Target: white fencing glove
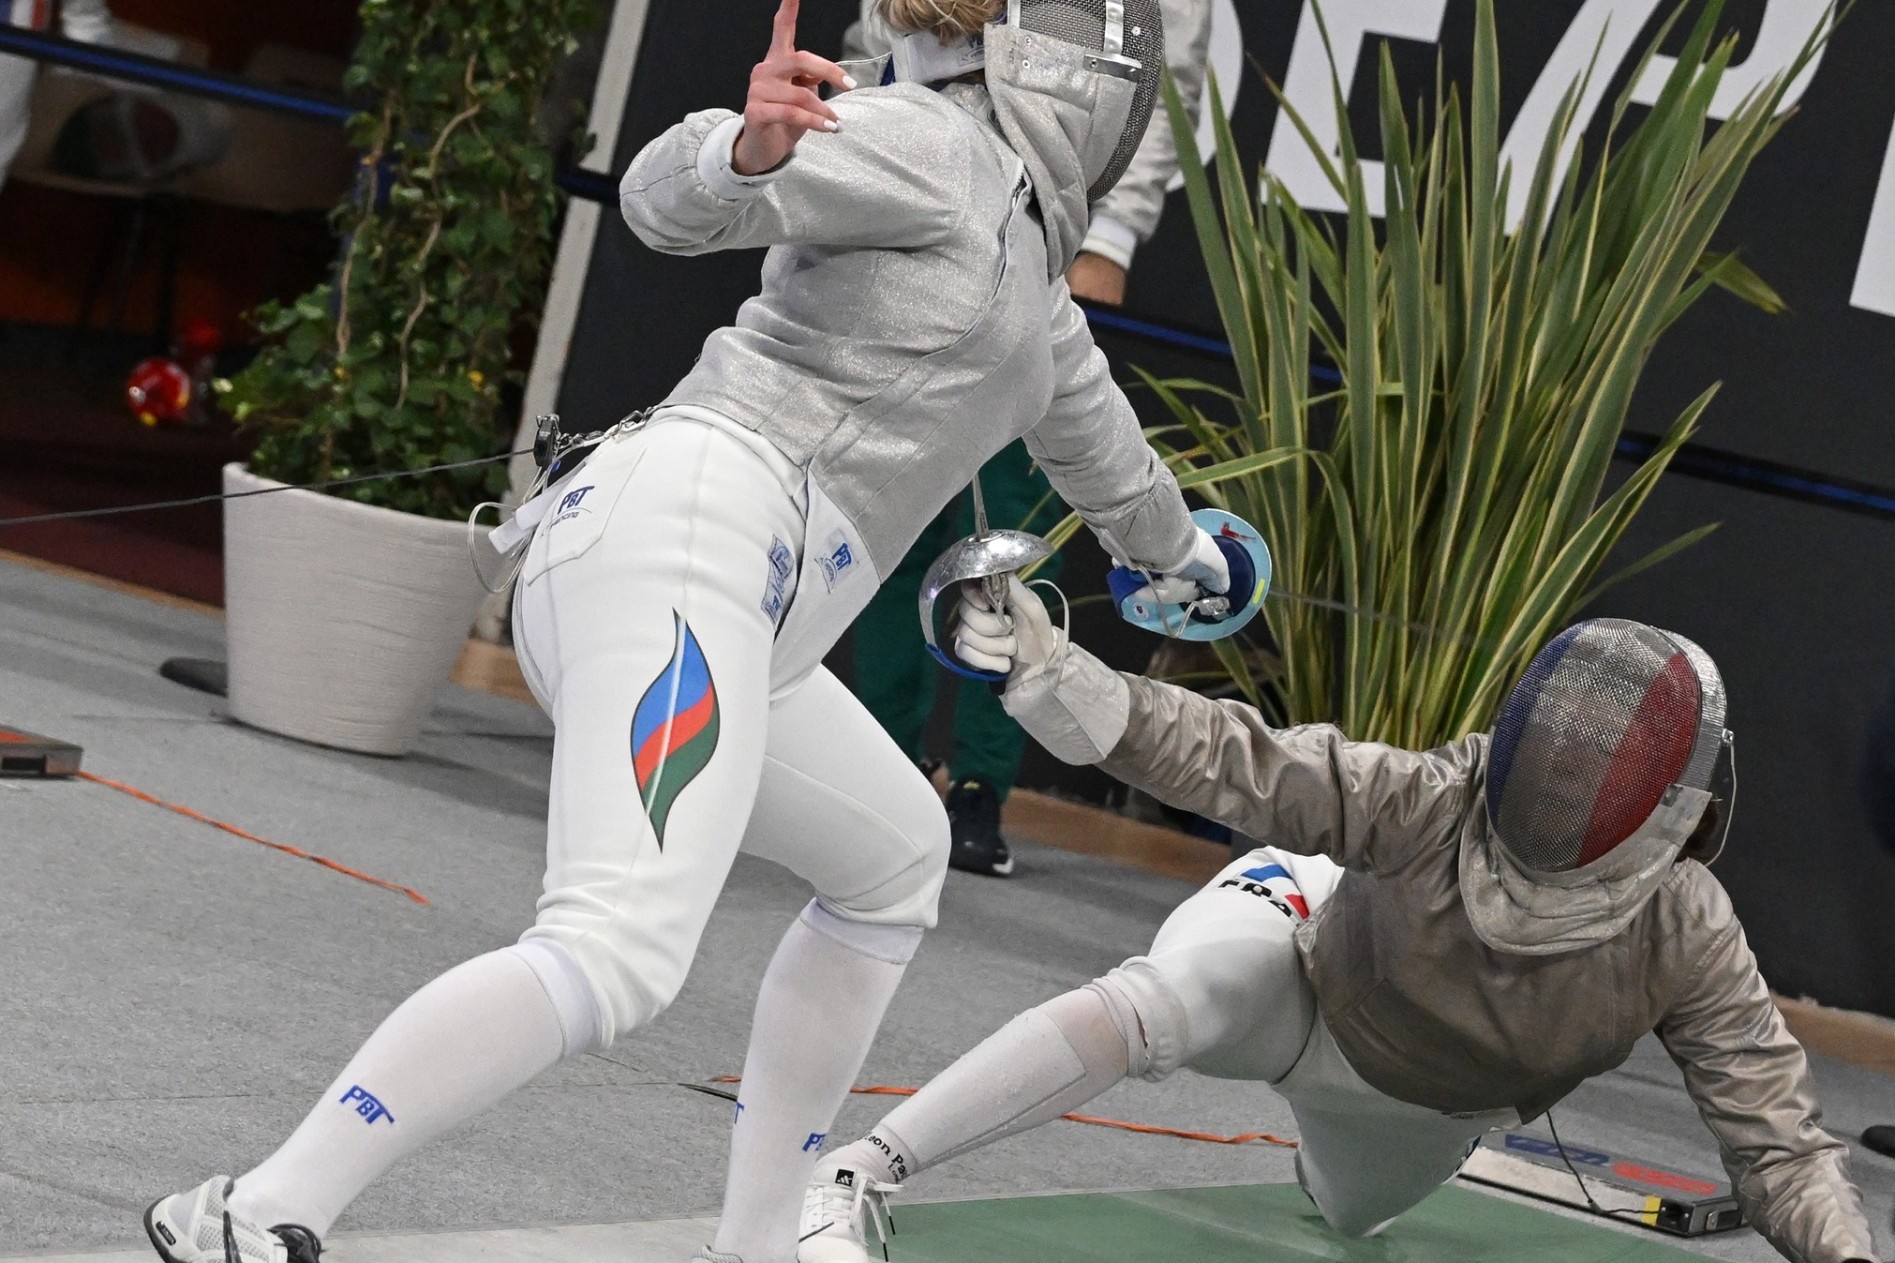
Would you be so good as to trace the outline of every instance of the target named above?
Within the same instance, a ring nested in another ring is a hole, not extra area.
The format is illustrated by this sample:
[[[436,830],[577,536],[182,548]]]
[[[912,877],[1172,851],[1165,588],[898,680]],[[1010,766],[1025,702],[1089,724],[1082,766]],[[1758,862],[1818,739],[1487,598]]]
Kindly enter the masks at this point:
[[[994,611],[983,581],[963,581],[954,642],[956,655],[963,663],[978,669],[1012,676],[1046,666],[1058,649],[1059,638],[1042,601],[1014,575],[1007,575],[1006,611]]]
[[[994,611],[981,582],[964,583],[958,612],[960,623],[954,639],[956,655],[968,665],[1009,675],[1001,704],[1048,751],[1069,764],[1091,764],[1104,759],[1122,737],[1129,720],[1130,689],[1122,678],[1091,654],[1067,641],[1065,633],[1054,628],[1043,601],[1016,576],[1008,575],[1005,611]]]
[[[1200,527],[1192,555],[1180,566],[1160,573],[1136,595],[1157,604],[1184,604],[1198,599],[1206,593],[1222,594],[1229,591],[1230,575],[1228,562],[1211,535]]]

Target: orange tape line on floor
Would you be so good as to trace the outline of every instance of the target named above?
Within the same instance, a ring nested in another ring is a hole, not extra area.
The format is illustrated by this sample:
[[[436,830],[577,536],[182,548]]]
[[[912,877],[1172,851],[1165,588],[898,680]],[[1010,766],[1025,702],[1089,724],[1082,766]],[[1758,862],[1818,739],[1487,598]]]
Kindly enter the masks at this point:
[[[297,858],[305,859],[346,876],[405,895],[417,903],[428,904],[428,900],[417,890],[378,878],[294,846],[269,840],[227,823],[213,819],[188,807],[161,799],[136,787],[80,770],[75,774],[78,778],[98,784],[210,826],[225,832]]]
[[[1066,1121],[1139,1133],[1221,1145],[1240,1145],[1260,1142],[1281,1147],[1298,1148],[1298,1141],[1263,1132],[1245,1133],[1229,1136],[1206,1132],[1144,1124],[1096,1116],[1069,1113],[1061,1116]],[[850,1093],[862,1095],[914,1096],[920,1089],[904,1086],[873,1085],[853,1087]],[[735,1083],[741,1080],[736,1076],[724,1076],[712,1081],[722,1083]]]

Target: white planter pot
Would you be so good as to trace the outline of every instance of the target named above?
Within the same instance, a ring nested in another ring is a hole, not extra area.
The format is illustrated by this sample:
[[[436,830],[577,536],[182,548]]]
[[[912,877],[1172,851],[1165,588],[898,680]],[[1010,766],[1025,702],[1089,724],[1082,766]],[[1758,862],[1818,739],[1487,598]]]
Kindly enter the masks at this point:
[[[299,489],[223,502],[230,714],[243,723],[322,745],[384,755],[406,754],[463,647],[484,591],[468,557],[464,524],[407,514]],[[222,470],[225,493],[282,486],[231,463]]]

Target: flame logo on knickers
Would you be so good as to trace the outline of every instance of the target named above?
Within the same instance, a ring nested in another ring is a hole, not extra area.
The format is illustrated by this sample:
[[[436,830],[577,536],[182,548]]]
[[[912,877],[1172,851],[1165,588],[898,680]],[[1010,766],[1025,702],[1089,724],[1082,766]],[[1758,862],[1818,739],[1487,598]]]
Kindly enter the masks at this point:
[[[674,613],[676,642],[670,662],[644,693],[635,711],[631,735],[631,751],[640,794],[661,850],[670,810],[683,789],[705,769],[714,752],[720,732],[720,713],[715,685],[699,642],[682,616]]]

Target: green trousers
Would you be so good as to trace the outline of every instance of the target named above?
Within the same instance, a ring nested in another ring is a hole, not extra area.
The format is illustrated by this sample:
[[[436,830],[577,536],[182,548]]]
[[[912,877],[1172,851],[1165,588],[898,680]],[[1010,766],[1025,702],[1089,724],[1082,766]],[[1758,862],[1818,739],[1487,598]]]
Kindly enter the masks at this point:
[[[924,756],[928,722],[942,682],[955,688],[953,746],[948,763],[951,779],[987,782],[1004,799],[1014,782],[1025,740],[1024,731],[1008,716],[988,683],[948,674],[926,651],[917,611],[918,596],[928,567],[951,543],[973,532],[972,492],[962,492],[930,524],[853,625],[855,694],[902,749],[918,762]],[[1045,533],[1064,515],[1065,507],[1057,498],[1047,499],[1051,488],[1019,441],[992,458],[980,473],[991,526]],[[1057,555],[1037,575],[1050,578],[1057,574]]]

